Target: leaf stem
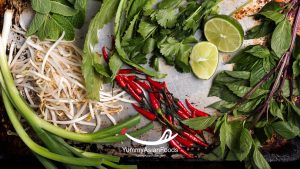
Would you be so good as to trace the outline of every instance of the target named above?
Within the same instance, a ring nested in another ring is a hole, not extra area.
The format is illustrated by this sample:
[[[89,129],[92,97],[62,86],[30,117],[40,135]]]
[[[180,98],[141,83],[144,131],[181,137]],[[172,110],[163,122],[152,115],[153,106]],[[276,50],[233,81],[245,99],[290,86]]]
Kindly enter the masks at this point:
[[[291,44],[289,49],[282,58],[283,58],[283,63],[281,64],[280,63],[277,65],[281,65],[280,67],[280,69],[277,75],[277,77],[274,83],[271,91],[264,103],[262,109],[259,114],[256,118],[253,124],[254,127],[258,121],[259,121],[263,114],[268,112],[269,108],[269,104],[274,95],[276,91],[278,91],[279,87],[283,86],[284,85],[280,85],[280,82],[284,83],[285,79],[283,79],[281,80],[282,75],[285,74],[286,69],[287,69],[290,62],[291,56],[295,46],[295,43],[297,34],[298,26],[300,22],[300,8],[299,3],[297,7],[297,12],[296,17],[293,24],[292,37],[292,39]]]

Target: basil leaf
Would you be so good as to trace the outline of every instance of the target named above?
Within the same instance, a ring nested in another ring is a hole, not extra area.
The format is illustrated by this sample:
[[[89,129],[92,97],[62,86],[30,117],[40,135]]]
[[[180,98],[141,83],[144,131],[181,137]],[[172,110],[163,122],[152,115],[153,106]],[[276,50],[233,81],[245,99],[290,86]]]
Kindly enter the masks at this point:
[[[257,168],[262,169],[271,169],[271,168],[268,163],[265,159],[264,157],[258,149],[259,148],[255,148],[253,154],[253,158],[254,164],[255,164]]]
[[[261,99],[252,99],[254,100],[250,100],[246,102],[239,106],[237,110],[243,113],[249,113],[255,109],[261,102]]]
[[[245,39],[253,39],[262,37],[266,36],[272,32],[273,32],[275,26],[274,22],[268,21],[270,20],[266,20],[262,22],[263,23],[252,28],[248,31],[246,32]]]
[[[242,130],[242,126],[241,122],[235,122],[237,121],[233,122],[229,123],[230,122],[225,123],[226,125],[225,124],[226,130],[226,145],[230,148],[228,149],[235,151],[233,150],[238,150],[240,134]]]
[[[59,3],[60,2],[51,1],[51,12],[54,13],[59,14],[65,16],[72,16],[76,15],[78,11],[66,5]]]
[[[217,119],[217,117],[215,116],[210,116],[206,117],[199,117],[186,120],[182,121],[182,123],[188,126],[193,129],[198,130],[202,130],[207,128],[214,124]]]
[[[222,113],[224,113],[230,110],[229,109],[228,107],[232,107],[236,104],[234,103],[230,103],[223,100],[216,102],[208,106],[208,107],[213,108],[221,112]]]
[[[272,11],[264,11],[266,12],[262,12],[258,13],[272,20],[277,24],[281,22],[285,17],[284,15],[278,12]]]
[[[226,146],[226,139],[227,135],[226,126],[226,119],[225,122],[223,122],[221,126],[219,135],[220,137],[220,145],[221,153],[221,157],[224,157]],[[225,120],[227,117],[228,116],[225,116]]]
[[[243,97],[247,92],[251,90],[251,87],[241,86],[233,84],[227,84],[226,86],[235,94],[240,97]],[[268,90],[258,89],[248,98],[250,99],[254,99],[263,95],[267,94],[269,92]]]
[[[243,128],[241,132],[240,138],[239,140],[240,144],[239,145],[239,150],[236,154],[236,157],[241,161],[245,159],[248,155],[250,152],[253,142],[253,140],[249,130],[245,128]]]
[[[47,17],[48,16],[40,13],[35,13],[35,15],[31,23],[30,24],[28,31],[26,32],[26,36],[30,36],[37,32],[42,26],[46,20]]]
[[[279,104],[273,99],[272,98],[270,105],[270,111],[273,116],[276,117],[281,118],[279,119],[284,120],[283,113],[284,112],[282,104],[281,103],[279,107]]]
[[[266,73],[264,69],[263,62],[263,60],[260,60],[256,61],[252,66],[251,64],[251,68],[252,72],[251,70],[250,82],[250,86],[253,86],[259,82],[263,77]]]
[[[291,30],[292,28],[290,22],[286,19],[285,19],[279,23],[275,29],[272,36],[271,42],[271,46],[273,50],[279,58],[289,49],[291,42],[292,35],[291,34]]]
[[[273,1],[272,1],[268,3],[259,11],[261,12],[272,11],[276,11],[274,12],[278,11],[277,12],[283,9],[282,8],[280,5],[280,3]]]
[[[273,130],[272,126],[268,125],[267,124],[264,128],[265,135],[269,138],[271,138],[273,134],[274,130]]]
[[[287,102],[296,113],[300,116],[300,108],[299,108],[292,102],[285,98],[285,99]]]
[[[289,124],[289,123],[283,121],[280,121],[276,122],[271,124],[271,125],[274,131],[286,139],[292,139],[296,137],[299,133],[299,130],[294,130],[296,129]]]
[[[240,97],[238,97],[229,90],[228,87],[222,84],[217,83],[213,83],[213,85],[211,87],[208,95],[209,97],[214,96],[219,97],[219,98],[228,102],[235,102],[240,99],[238,98]]]
[[[268,48],[265,47],[260,45],[255,45],[257,46],[254,46],[250,49],[246,51],[245,52],[250,54],[259,58],[266,58],[270,56],[271,54]]]
[[[50,12],[51,8],[51,1],[49,0],[31,0],[31,5],[33,10],[40,13],[44,14],[48,14]]]
[[[251,79],[250,78],[250,72],[244,71],[225,71],[225,73],[234,78],[242,79],[247,80]]]

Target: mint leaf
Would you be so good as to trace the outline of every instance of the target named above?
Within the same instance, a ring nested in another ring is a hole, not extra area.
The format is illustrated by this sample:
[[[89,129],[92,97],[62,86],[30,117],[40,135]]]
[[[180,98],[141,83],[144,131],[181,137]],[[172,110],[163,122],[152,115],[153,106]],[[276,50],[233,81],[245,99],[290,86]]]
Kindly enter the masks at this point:
[[[205,129],[209,127],[213,124],[214,124],[217,119],[217,117],[215,116],[210,116],[206,117],[199,117],[186,120],[182,121],[182,123],[188,126],[193,129],[197,130],[201,130]]]
[[[51,12],[54,13],[59,14],[65,16],[73,16],[77,14],[78,12],[78,11],[66,5],[59,3],[60,2],[51,1]]]
[[[30,36],[36,33],[42,26],[46,20],[47,19],[47,15],[46,15],[39,13],[35,13],[35,15],[31,23],[30,24],[28,31],[26,33],[27,36]]]
[[[271,46],[273,50],[279,58],[289,49],[291,42],[292,35],[291,34],[292,27],[290,23],[287,19],[285,19],[279,23],[275,29],[273,33],[271,42]]]
[[[253,158],[254,164],[255,164],[257,168],[262,169],[271,169],[271,168],[268,163],[265,159],[264,157],[258,149],[259,148],[255,148],[253,154]]]
[[[156,15],[156,17],[158,24],[165,28],[170,28],[174,27],[177,21],[178,13],[178,9],[161,9],[160,11],[159,9]]]
[[[56,22],[57,24],[65,33],[64,39],[69,41],[74,40],[75,36],[75,32],[73,26],[67,18],[61,15],[54,14],[52,17]]]
[[[49,0],[31,0],[31,5],[33,10],[42,14],[48,14],[50,12],[51,8],[51,1]]]

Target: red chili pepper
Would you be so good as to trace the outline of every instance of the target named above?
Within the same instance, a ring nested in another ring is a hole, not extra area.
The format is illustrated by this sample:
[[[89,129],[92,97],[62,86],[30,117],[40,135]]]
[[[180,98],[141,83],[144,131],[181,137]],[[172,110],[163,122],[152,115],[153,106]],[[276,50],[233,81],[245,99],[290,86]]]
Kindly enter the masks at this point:
[[[181,147],[180,147],[179,143],[175,140],[172,140],[169,142],[170,146],[171,146],[177,149],[180,153],[184,155],[188,158],[193,158],[193,156],[187,152]]]
[[[177,109],[177,114],[181,117],[179,118],[185,119],[183,120],[189,119],[189,115],[188,117],[180,108],[178,111]]]
[[[154,94],[155,93],[149,93],[149,97],[150,101],[151,104],[153,109],[156,111],[160,109],[160,104],[156,98]]]
[[[195,116],[199,116],[198,117],[200,116],[201,117],[205,116],[203,117],[210,116],[208,114],[202,111],[197,109],[186,99],[185,101],[187,106],[190,110],[191,111],[197,115]]]
[[[185,125],[182,125],[182,128],[189,133],[193,135],[196,135],[198,133],[196,131],[192,129]]]
[[[102,51],[103,57],[107,64],[109,61],[109,59],[108,54],[106,50],[106,47],[102,47]]]
[[[176,99],[175,102],[178,107],[187,115],[190,117],[191,117],[191,114],[180,100]]]
[[[145,90],[148,91],[150,91],[151,88],[149,84],[145,82],[140,81],[136,79],[134,81]]]
[[[193,111],[192,114],[192,118],[195,118],[196,116],[196,111]]]
[[[151,121],[154,121],[156,119],[156,115],[142,108],[135,104],[132,104],[132,105],[137,112],[138,112]]]
[[[142,95],[143,94],[143,90],[137,85],[132,81],[127,78],[129,77],[124,77],[124,79],[127,83],[127,86],[130,86],[134,91],[137,95]]]
[[[138,102],[142,102],[143,100],[143,98],[138,95],[130,85],[127,85],[127,88],[130,95]]]
[[[176,140],[181,144],[184,146],[188,147],[189,148],[193,147],[193,142],[190,141],[184,138],[179,135],[178,134],[175,138],[175,140]]]
[[[129,74],[133,73],[133,70],[131,69],[120,69],[118,72],[118,74]]]
[[[118,85],[123,89],[125,89],[126,88],[126,84],[122,76],[118,75],[117,75],[115,79]]]
[[[192,141],[198,144],[199,145],[203,146],[204,147],[208,147],[208,145],[203,142],[201,141],[203,140],[201,140],[195,136],[185,131],[181,133],[182,135],[183,136]]]
[[[138,78],[136,75],[129,75],[131,76],[127,76],[127,78],[129,81],[133,81]]]
[[[147,79],[149,83],[150,83],[152,87],[158,90],[162,90],[166,89],[165,83],[163,83],[155,81],[148,76],[147,75]]]

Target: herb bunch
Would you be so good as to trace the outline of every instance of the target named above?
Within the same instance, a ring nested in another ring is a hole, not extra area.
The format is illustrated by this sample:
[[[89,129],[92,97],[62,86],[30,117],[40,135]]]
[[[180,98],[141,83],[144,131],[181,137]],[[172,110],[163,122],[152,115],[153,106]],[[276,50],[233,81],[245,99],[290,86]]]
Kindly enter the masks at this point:
[[[205,0],[200,2],[192,0],[164,0],[158,3],[156,0],[132,0],[128,1],[120,0],[103,1],[101,10],[99,12],[99,17],[102,16],[101,21],[95,20],[94,26],[90,26],[89,34],[86,40],[85,52],[87,56],[83,59],[86,61],[83,67],[86,73],[86,82],[87,88],[92,92],[88,92],[91,99],[98,99],[91,93],[99,88],[99,83],[113,80],[119,70],[124,64],[139,70],[152,77],[162,78],[167,75],[159,73],[159,58],[163,58],[167,64],[172,65],[180,72],[190,72],[189,58],[193,45],[201,39],[195,37],[197,31],[200,30],[201,25],[208,16],[215,13],[219,0]],[[107,65],[104,58],[99,59],[90,48],[98,42],[95,32],[109,22],[115,16],[114,29],[115,47]],[[144,68],[147,63],[156,71]],[[115,11],[117,15],[114,15],[111,11]],[[96,22],[101,22],[101,24],[96,24]]]
[[[221,100],[209,106],[221,112],[216,120],[211,117],[197,118],[183,122],[193,129],[200,129],[208,127],[213,123],[208,123],[214,120],[215,133],[219,133],[220,143],[218,147],[210,154],[205,157],[209,160],[221,159],[246,161],[246,168],[271,168],[261,152],[261,147],[268,142],[275,139],[284,140],[292,139],[300,135],[300,110],[297,106],[299,103],[300,80],[299,74],[300,68],[299,64],[300,48],[299,37],[297,37],[297,29],[300,22],[299,1],[292,1],[285,3],[270,2],[258,13],[254,17],[261,20],[262,23],[248,31],[246,37],[251,38],[265,37],[267,43],[263,46],[259,45],[248,46],[231,59],[229,63],[234,65],[233,71],[224,71],[218,74],[215,78],[208,96],[218,96]]]
[[[31,0],[31,6],[35,13],[35,15],[26,34],[27,36],[36,35],[42,40],[47,39],[53,40],[57,40],[62,34],[64,31],[64,40],[74,40],[75,36],[75,28],[81,28],[84,22],[86,9],[87,5],[87,0]]]

